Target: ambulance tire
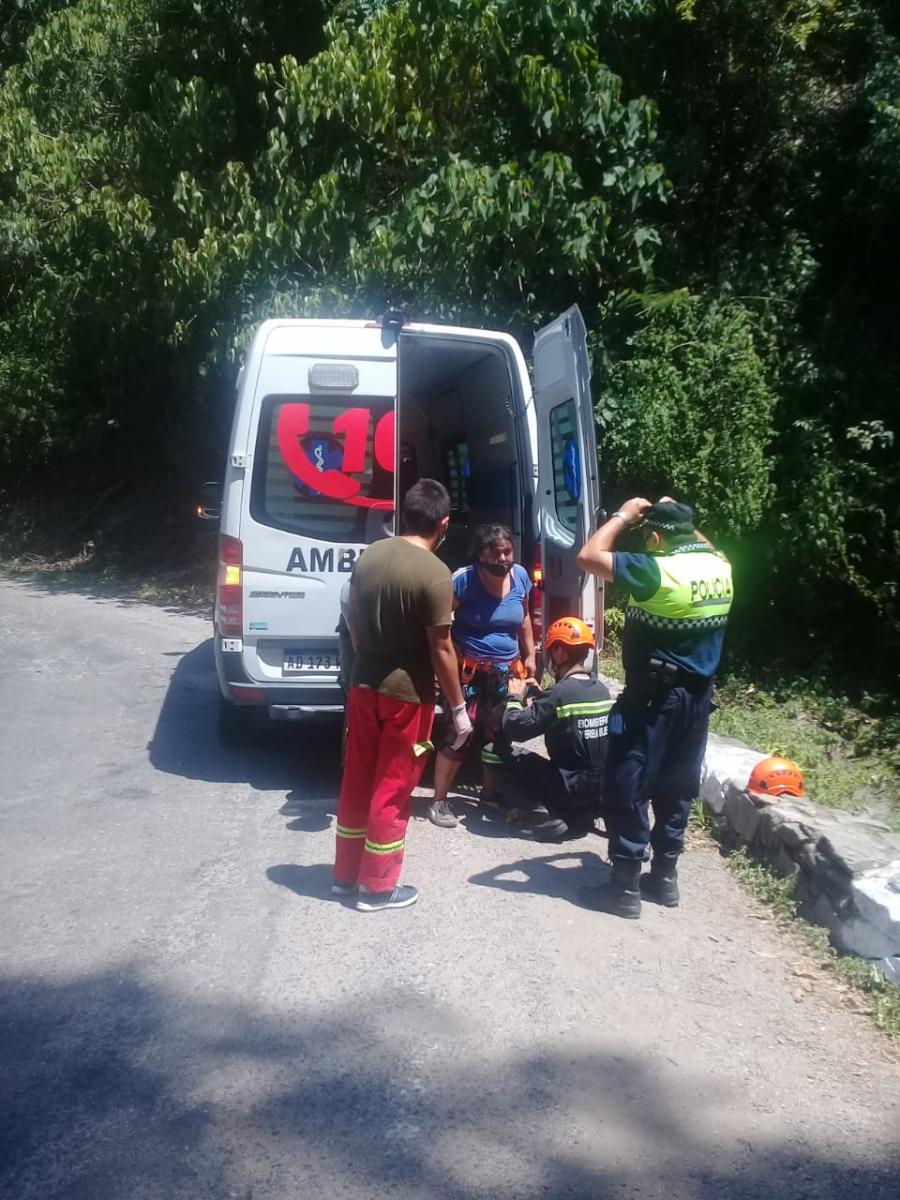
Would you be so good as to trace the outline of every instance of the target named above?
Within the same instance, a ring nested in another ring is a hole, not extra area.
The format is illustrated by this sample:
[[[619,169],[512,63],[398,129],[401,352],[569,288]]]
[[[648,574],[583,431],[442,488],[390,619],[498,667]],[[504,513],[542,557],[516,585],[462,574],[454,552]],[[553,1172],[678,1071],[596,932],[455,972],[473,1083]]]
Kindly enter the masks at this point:
[[[244,748],[252,744],[258,731],[258,709],[254,706],[243,706],[234,704],[220,696],[217,726],[218,739],[222,745],[231,748]]]

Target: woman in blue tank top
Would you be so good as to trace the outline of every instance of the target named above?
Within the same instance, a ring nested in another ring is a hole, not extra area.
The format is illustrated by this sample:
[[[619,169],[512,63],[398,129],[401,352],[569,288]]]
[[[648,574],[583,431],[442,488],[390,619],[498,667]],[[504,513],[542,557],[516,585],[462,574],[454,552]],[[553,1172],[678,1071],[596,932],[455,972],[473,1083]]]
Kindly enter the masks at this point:
[[[475,531],[472,564],[453,573],[454,615],[452,636],[459,660],[462,686],[476,738],[482,742],[493,741],[498,732],[492,726],[495,711],[505,698],[509,675],[520,678],[533,678],[536,667],[533,631],[529,611],[529,594],[533,585],[524,567],[515,563],[511,531],[501,524],[482,525]],[[454,751],[446,744],[438,753],[435,766],[435,792],[428,810],[429,819],[444,828],[458,824],[447,795],[468,747]]]

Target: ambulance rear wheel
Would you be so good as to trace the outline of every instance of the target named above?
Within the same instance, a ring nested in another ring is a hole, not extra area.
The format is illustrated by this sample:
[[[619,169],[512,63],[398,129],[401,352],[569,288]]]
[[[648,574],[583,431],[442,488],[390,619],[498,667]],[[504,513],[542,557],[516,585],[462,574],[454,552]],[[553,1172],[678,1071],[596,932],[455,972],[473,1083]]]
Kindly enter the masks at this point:
[[[233,748],[246,747],[252,743],[256,735],[258,727],[257,721],[258,709],[254,706],[238,706],[220,696],[217,727],[218,738],[222,745]]]

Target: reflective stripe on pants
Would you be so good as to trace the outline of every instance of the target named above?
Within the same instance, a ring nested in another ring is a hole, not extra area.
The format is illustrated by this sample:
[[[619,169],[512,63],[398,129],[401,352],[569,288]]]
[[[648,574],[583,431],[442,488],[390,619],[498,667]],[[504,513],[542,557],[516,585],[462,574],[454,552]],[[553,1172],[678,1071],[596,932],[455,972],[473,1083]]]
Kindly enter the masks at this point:
[[[392,891],[396,885],[401,871],[412,789],[418,784],[427,756],[415,753],[418,745],[429,740],[434,712],[433,706],[400,701],[365,688],[354,687],[350,690],[348,706],[348,732],[345,763],[338,808],[334,879],[343,884],[357,883],[374,892]]]

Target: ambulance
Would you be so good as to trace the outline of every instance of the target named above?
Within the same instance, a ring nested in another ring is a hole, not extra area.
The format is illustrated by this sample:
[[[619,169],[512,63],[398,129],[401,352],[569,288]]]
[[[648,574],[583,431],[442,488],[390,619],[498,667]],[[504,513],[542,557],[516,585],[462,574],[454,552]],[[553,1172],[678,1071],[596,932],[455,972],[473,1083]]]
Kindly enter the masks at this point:
[[[390,311],[380,321],[272,319],[259,326],[241,371],[221,496],[218,574],[214,616],[215,658],[221,697],[220,736],[236,742],[262,711],[279,720],[342,712],[337,635],[341,589],[367,545],[400,532],[397,517],[406,490],[422,476],[441,480],[451,496],[451,523],[440,555],[452,570],[467,562],[472,531],[482,522],[501,522],[512,530],[517,560],[528,568],[533,582],[535,634],[564,614],[578,614],[602,634],[602,594],[595,579],[578,570],[576,554],[598,521],[600,497],[585,325],[577,305],[536,333],[532,355],[533,383],[522,349],[513,336],[499,331],[407,322],[402,313]]]

